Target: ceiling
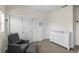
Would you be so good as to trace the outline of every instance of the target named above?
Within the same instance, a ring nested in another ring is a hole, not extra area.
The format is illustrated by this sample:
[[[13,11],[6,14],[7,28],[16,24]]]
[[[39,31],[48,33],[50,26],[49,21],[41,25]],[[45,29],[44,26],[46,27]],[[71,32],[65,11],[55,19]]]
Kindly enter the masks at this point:
[[[37,10],[44,12],[50,12],[60,8],[64,6],[65,5],[31,5],[27,6],[27,7]]]

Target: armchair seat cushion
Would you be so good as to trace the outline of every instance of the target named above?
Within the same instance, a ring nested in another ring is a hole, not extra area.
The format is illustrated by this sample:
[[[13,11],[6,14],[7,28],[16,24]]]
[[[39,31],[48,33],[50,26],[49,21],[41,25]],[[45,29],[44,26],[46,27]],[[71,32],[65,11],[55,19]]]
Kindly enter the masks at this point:
[[[29,40],[19,40],[15,42],[13,43],[15,44],[22,44],[29,43]]]

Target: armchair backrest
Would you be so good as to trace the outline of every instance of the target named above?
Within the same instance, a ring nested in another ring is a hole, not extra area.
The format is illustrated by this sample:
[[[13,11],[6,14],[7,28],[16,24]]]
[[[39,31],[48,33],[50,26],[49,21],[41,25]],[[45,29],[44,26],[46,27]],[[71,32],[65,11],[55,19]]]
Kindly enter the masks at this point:
[[[19,40],[19,36],[18,33],[10,33],[12,34],[8,35],[8,43],[13,43]]]

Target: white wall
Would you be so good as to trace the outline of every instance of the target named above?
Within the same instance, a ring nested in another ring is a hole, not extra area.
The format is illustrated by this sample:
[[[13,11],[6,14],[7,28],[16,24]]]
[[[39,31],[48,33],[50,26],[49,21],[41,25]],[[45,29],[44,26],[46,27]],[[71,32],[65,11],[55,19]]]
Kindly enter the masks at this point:
[[[7,48],[7,39],[5,33],[5,6],[4,5],[0,5],[0,11],[3,13],[2,24],[1,30],[2,29],[0,32],[0,52],[5,52],[5,51]]]
[[[48,39],[48,18],[47,18],[43,20],[43,39]]]
[[[29,8],[26,6],[20,5],[16,5],[18,6],[14,5],[13,6],[11,5],[7,6],[6,7],[7,14],[14,15],[23,15],[35,17],[44,17],[48,16],[44,13],[33,9]]]
[[[50,35],[50,33],[53,29],[54,30],[67,32],[71,32],[71,44],[73,48],[73,6],[68,6],[63,8],[62,8],[50,13],[49,18],[49,31],[48,29]],[[49,38],[50,38],[50,37],[49,36]]]
[[[0,9],[4,14],[5,12],[5,6],[4,5],[0,5]]]
[[[6,43],[7,45],[7,43],[5,39],[5,32],[4,31],[0,31],[0,52],[5,52],[5,51],[7,47]]]

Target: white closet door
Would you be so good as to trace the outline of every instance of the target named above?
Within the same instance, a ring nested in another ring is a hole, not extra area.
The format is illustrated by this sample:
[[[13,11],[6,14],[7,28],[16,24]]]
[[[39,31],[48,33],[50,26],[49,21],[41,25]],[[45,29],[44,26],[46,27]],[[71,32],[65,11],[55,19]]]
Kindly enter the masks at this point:
[[[22,39],[26,40],[30,40],[28,41],[32,42],[32,18],[30,17],[23,16],[22,23],[22,35],[23,33]]]
[[[78,45],[79,47],[79,22],[76,22],[76,45]],[[77,7],[76,8],[76,21],[79,21],[79,6]]]
[[[37,18],[33,18],[33,41],[38,41],[42,40],[42,25],[41,20]]]
[[[20,37],[21,39],[22,37],[22,33],[21,35],[22,27],[21,29],[22,25],[22,19],[21,21],[22,17],[20,16],[10,16],[10,22],[9,27],[10,25],[9,30],[10,28],[10,33],[18,33]]]
[[[38,18],[38,38],[40,42],[43,38],[42,39],[43,35],[42,37],[43,31],[42,33],[43,29],[42,31],[43,23],[43,22],[41,18]]]
[[[37,18],[33,18],[33,42],[38,41],[38,22]]]
[[[79,22],[77,23],[76,24],[76,45],[79,45]]]

